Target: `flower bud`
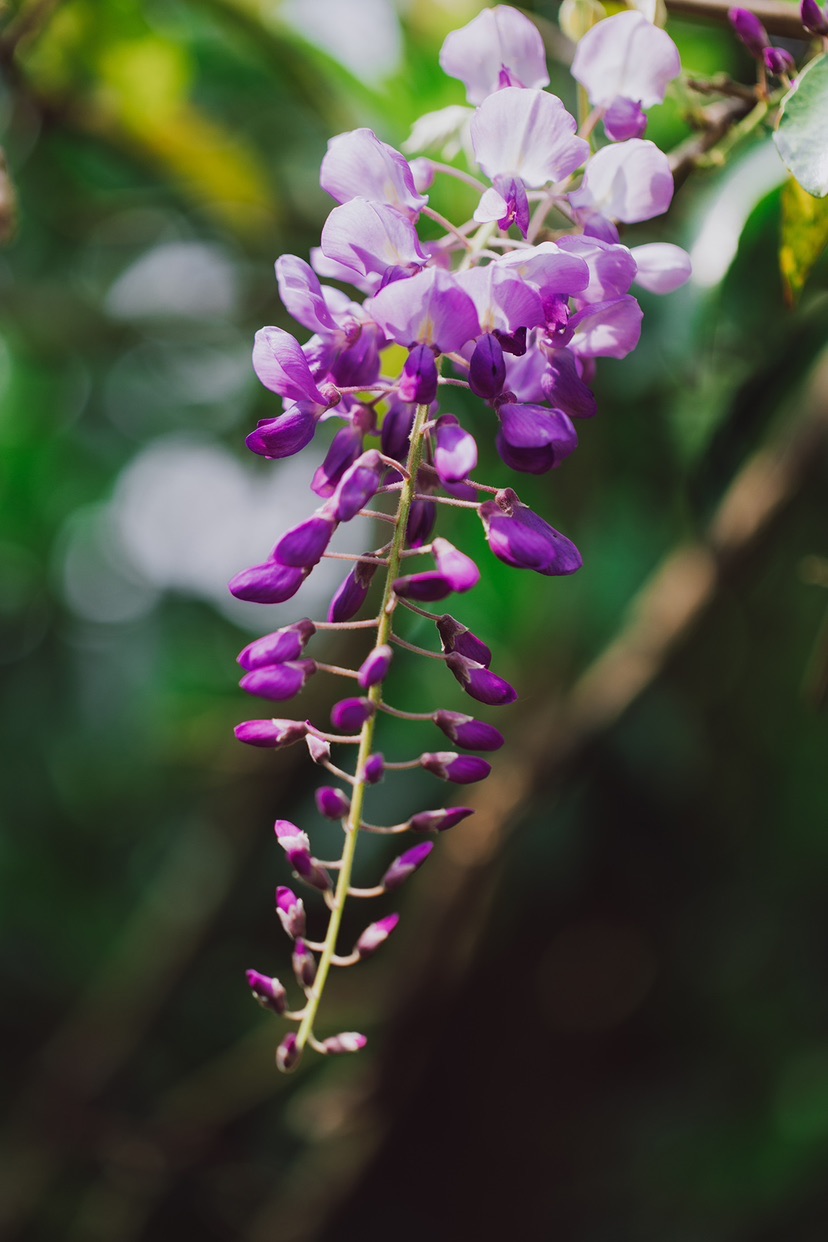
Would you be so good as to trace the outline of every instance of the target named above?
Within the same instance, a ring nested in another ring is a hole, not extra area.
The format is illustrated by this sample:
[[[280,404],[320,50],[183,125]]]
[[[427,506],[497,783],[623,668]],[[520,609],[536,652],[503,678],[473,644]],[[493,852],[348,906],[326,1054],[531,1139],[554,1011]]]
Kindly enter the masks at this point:
[[[308,677],[316,671],[315,661],[306,659],[269,666],[256,668],[243,676],[239,684],[246,692],[275,701],[285,701],[292,698],[301,691]]]
[[[493,726],[461,713],[444,710],[439,710],[433,716],[434,723],[453,741],[465,749],[491,751],[499,749],[505,743],[502,734]]]
[[[418,832],[446,831],[475,812],[470,808],[455,807],[418,813],[411,818],[408,825],[411,830]]]
[[[436,522],[437,510],[436,503],[431,500],[415,499],[411,505],[407,527],[406,538],[409,547],[413,549],[424,546],[430,538]]]
[[[333,501],[336,519],[341,522],[350,521],[375,495],[380,485],[382,465],[380,457],[375,449],[362,454],[344,474],[337,488]]]
[[[400,462],[404,462],[407,456],[410,438],[415,418],[414,408],[409,404],[395,402],[384,417],[381,430],[381,446],[383,454]]]
[[[481,505],[479,512],[491,550],[501,561],[516,568],[530,569],[546,576],[567,575],[575,572],[582,567],[583,562],[580,553],[574,544],[520,501],[512,489],[503,489],[494,500]]]
[[[828,35],[828,18],[825,8],[820,7],[816,0],[802,0],[800,13],[802,22],[805,28],[815,34],[824,36]]]
[[[327,1054],[334,1055],[357,1052],[367,1045],[367,1037],[357,1032],[343,1032],[335,1036],[330,1037],[322,1042],[322,1047]]]
[[[604,115],[603,122],[607,137],[613,142],[622,142],[632,138],[642,138],[647,128],[647,116],[637,101],[618,96],[612,102]]]
[[[303,449],[314,437],[320,411],[313,403],[301,403],[293,406],[278,418],[264,420],[246,437],[246,445],[250,451],[270,459],[278,459],[294,455]]]
[[[273,560],[242,571],[234,576],[228,584],[230,592],[237,598],[248,602],[267,603],[281,603],[295,595],[309,571],[304,568],[287,567]]]
[[[281,1072],[288,1073],[297,1067],[301,1058],[301,1051],[298,1047],[296,1033],[290,1032],[284,1038],[279,1045],[276,1052],[276,1061],[277,1067]]]
[[[289,937],[296,939],[305,935],[306,925],[305,911],[303,901],[289,888],[285,886],[279,886],[276,891],[276,912],[284,930]]]
[[[355,946],[355,951],[363,959],[370,957],[387,939],[395,929],[399,921],[399,914],[391,914],[369,925],[361,934]]]
[[[257,668],[297,660],[301,655],[305,645],[316,632],[316,628],[310,620],[305,618],[254,641],[244,648],[239,654],[237,661],[247,672]]]
[[[473,588],[480,580],[480,571],[472,559],[460,551],[444,538],[438,537],[433,542],[433,551],[440,573],[448,579],[454,592],[463,593]]]
[[[423,864],[433,848],[433,842],[426,842],[412,848],[396,858],[386,872],[380,884],[388,891],[392,891],[400,886]]]
[[[292,964],[297,983],[305,989],[311,988],[316,976],[317,965],[313,954],[307,947],[303,939],[297,937],[292,957]]]
[[[277,978],[269,978],[254,970],[248,970],[246,974],[247,982],[255,998],[261,1006],[281,1015],[285,1012],[287,1005],[287,995],[284,987]]]
[[[277,819],[274,825],[274,829],[278,842],[286,852],[300,849],[310,852],[310,843],[307,834],[290,821]]]
[[[760,19],[753,13],[746,9],[736,7],[728,10],[728,18],[737,36],[754,58],[761,61],[764,49],[769,45],[768,35]]]
[[[349,425],[337,432],[332,441],[324,461],[314,474],[311,487],[317,495],[327,498],[333,495],[343,475],[363,451],[364,430],[358,426]]]
[[[404,365],[398,391],[400,400],[407,403],[430,405],[435,400],[438,386],[438,375],[434,351],[427,345],[417,345],[412,348]]]
[[[444,615],[436,623],[439,632],[444,653],[454,652],[487,668],[491,662],[492,654],[490,649],[466,627],[449,615]]]
[[[339,788],[324,786],[316,790],[315,799],[318,811],[325,817],[334,821],[340,820],[349,814],[351,802]]]
[[[506,378],[506,371],[501,342],[494,334],[486,333],[479,338],[475,346],[470,360],[469,385],[475,395],[485,400],[491,400],[502,392]]]
[[[311,758],[314,763],[321,764],[331,759],[331,754],[330,743],[310,732],[306,735],[306,741]]]
[[[517,693],[509,683],[491,672],[481,664],[466,658],[455,652],[447,656],[446,665],[466,692],[474,699],[491,706],[508,705],[517,699]]]
[[[374,753],[367,759],[364,770],[364,777],[366,784],[373,785],[379,783],[383,779],[385,767],[384,760],[384,756],[380,753]]]
[[[434,465],[441,482],[450,484],[463,481],[475,468],[478,461],[477,445],[473,437],[461,427],[457,418],[452,415],[445,415],[438,419],[434,431],[436,446],[434,452]]]
[[[768,72],[775,76],[792,75],[795,70],[795,62],[790,53],[784,49],[776,47],[769,47],[764,49],[763,56],[765,66]]]
[[[431,603],[441,601],[451,594],[453,589],[450,581],[447,576],[436,570],[431,570],[416,574],[404,576],[394,580],[393,587],[395,594],[402,598],[414,600],[424,603]]]
[[[377,566],[366,562],[357,562],[334,596],[328,614],[328,622],[341,622],[349,620],[358,613],[365,601]]]
[[[346,734],[357,734],[363,726],[375,713],[376,707],[367,697],[344,699],[335,704],[331,712],[331,721],[334,727]]]
[[[307,734],[307,723],[299,721],[276,719],[241,722],[234,730],[237,739],[249,745],[267,748],[277,748],[290,745],[301,740]]]
[[[272,557],[282,565],[309,569],[318,563],[326,549],[337,527],[337,519],[330,513],[320,510],[304,522],[295,527],[282,536],[273,549]]]
[[[384,682],[393,657],[393,650],[387,643],[373,649],[358,671],[358,683],[361,688],[366,690],[375,685]]]
[[[476,756],[462,756],[454,752],[435,752],[423,754],[420,758],[420,763],[423,768],[442,779],[460,784],[475,783],[486,778],[491,773],[491,765],[485,760]]]
[[[331,891],[333,885],[329,873],[315,861],[307,849],[302,848],[287,851],[287,857],[298,876],[307,884],[323,892]]]

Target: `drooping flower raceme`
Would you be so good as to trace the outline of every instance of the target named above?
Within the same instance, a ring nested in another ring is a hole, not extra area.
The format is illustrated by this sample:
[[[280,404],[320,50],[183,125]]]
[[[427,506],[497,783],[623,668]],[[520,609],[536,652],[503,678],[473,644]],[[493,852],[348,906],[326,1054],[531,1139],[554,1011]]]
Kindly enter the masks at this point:
[[[229,588],[240,599],[275,605],[294,596],[320,559],[334,555],[351,563],[324,620],[304,619],[274,630],[241,651],[242,689],[282,711],[316,674],[344,678],[349,692],[332,703],[329,724],[274,716],[245,721],[235,729],[240,741],[266,750],[301,744],[334,782],[316,791],[318,815],[343,827],[342,857],[330,864],[315,856],[307,826],[277,819],[274,832],[297,884],[314,893],[328,924],[287,884],[276,889],[276,914],[293,947],[292,968],[303,1001],[294,1008],[281,981],[252,970],[247,981],[259,1004],[296,1025],[277,1049],[278,1067],[293,1070],[308,1045],[326,1056],[358,1051],[366,1038],[355,1032],[318,1035],[319,1007],[331,968],[356,965],[379,951],[399,923],[397,913],[381,910],[345,953],[338,942],[347,898],[383,899],[427,863],[437,837],[471,815],[468,807],[415,808],[404,822],[382,826],[367,805],[374,786],[400,769],[420,769],[451,785],[484,781],[492,765],[478,754],[497,751],[504,737],[477,709],[513,704],[518,692],[493,669],[490,647],[451,614],[431,607],[474,589],[482,571],[464,551],[435,531],[439,509],[454,505],[480,520],[492,554],[510,567],[547,577],[571,575],[583,565],[576,544],[527,506],[509,484],[477,480],[479,435],[491,435],[507,468],[536,475],[558,468],[578,447],[576,422],[597,412],[590,385],[597,357],[624,358],[638,344],[642,315],[631,286],[667,294],[688,279],[688,256],[668,242],[629,249],[619,241],[619,225],[650,219],[668,208],[674,188],[667,159],[643,134],[641,119],[678,73],[678,54],[669,36],[630,11],[600,22],[579,46],[572,70],[605,122],[606,146],[593,147],[594,113],[581,133],[560,99],[543,89],[549,81],[540,35],[527,17],[498,5],[446,39],[440,65],[466,85],[471,112],[467,135],[482,181],[456,170],[479,194],[470,220],[455,226],[431,210],[425,190],[452,167],[420,157],[415,166],[365,127],[331,139],[320,182],[335,201],[311,262],[286,254],[275,265],[284,308],[311,337],[303,343],[281,328],[265,327],[257,334],[252,361],[258,377],[284,404],[247,436],[251,451],[276,460],[301,452],[325,421],[338,427],[310,485],[321,503],[279,539],[265,562],[237,573]],[[396,660],[441,660],[472,704],[404,712],[385,696]],[[357,843],[364,832],[416,837],[373,884],[354,886]],[[415,756],[387,757],[379,748],[381,723],[385,715],[433,722],[436,748]],[[327,665],[311,654],[317,630],[361,630],[369,641],[356,669]],[[329,551],[340,525],[368,520],[382,526],[380,543],[357,557]],[[459,384],[482,403],[474,429],[466,426],[444,399]],[[413,613],[434,623],[437,645],[426,651],[404,638],[405,617]],[[424,215],[446,230],[436,241],[422,242],[417,226]],[[392,344],[406,352],[401,370],[386,374],[384,350]],[[322,283],[329,278],[350,286],[352,293]],[[356,751],[351,766],[338,755]]]

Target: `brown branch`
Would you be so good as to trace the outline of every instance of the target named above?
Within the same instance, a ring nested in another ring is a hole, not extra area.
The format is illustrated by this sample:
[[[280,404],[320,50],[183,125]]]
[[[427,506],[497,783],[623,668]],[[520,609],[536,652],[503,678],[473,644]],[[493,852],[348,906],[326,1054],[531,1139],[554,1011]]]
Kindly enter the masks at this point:
[[[802,25],[799,14],[799,6],[786,3],[782,0],[753,0],[743,6],[759,17],[769,33],[791,38],[806,40],[810,38]],[[678,16],[710,21],[720,24],[728,24],[727,12],[733,6],[729,0],[666,0],[666,6],[669,13]]]

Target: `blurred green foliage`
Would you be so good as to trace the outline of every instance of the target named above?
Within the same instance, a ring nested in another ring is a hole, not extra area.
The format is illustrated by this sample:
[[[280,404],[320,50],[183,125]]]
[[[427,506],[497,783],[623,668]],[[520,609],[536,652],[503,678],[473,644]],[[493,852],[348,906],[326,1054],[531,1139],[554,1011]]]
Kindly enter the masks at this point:
[[[825,451],[744,560],[727,569],[701,622],[627,712],[540,786],[497,866],[479,867],[479,900],[455,911],[448,942],[430,943],[431,911],[452,874],[437,858],[402,897],[403,924],[388,952],[332,989],[329,1029],[368,1029],[372,1045],[361,1057],[313,1066],[286,1083],[271,1067],[280,1027],[249,1003],[242,969],[283,970],[287,954],[269,903],[284,874],[269,828],[275,814],[312,825],[322,855],[334,839],[312,810],[313,773],[297,748],[274,758],[235,745],[231,726],[251,710],[236,686],[235,652],[272,620],[229,604],[222,584],[309,506],[311,464],[246,461],[243,434],[275,407],[249,371],[251,335],[263,322],[285,323],[271,271],[279,252],[308,253],[328,209],[316,177],[329,134],[366,123],[398,145],[419,113],[463,100],[436,65],[441,38],[481,6],[417,4],[403,12],[398,63],[374,55],[378,30],[365,29],[365,70],[354,74],[291,27],[277,4],[239,0],[32,0],[0,7],[0,139],[18,206],[17,235],[0,254],[0,731],[4,773],[2,868],[6,1176],[0,1206],[10,1237],[98,1239],[377,1237],[481,1238],[510,1235],[638,1242],[822,1241],[828,1110],[824,885],[828,799],[824,758],[825,588],[798,572],[804,557],[825,557]],[[781,190],[749,178],[746,164],[690,179],[667,221],[628,230],[630,244],[659,237],[686,243],[705,277],[665,300],[643,297],[646,333],[634,359],[599,367],[600,418],[582,426],[580,451],[552,477],[519,479],[520,496],[579,543],[586,567],[575,579],[540,581],[493,562],[478,525],[460,512],[444,529],[486,567],[482,583],[458,612],[498,652],[496,669],[522,688],[512,727],[560,699],[626,623],[631,599],[672,548],[695,541],[754,451],[796,437],[820,362],[828,329],[825,263],[817,265],[796,312],[785,309],[777,263]],[[676,21],[673,32],[693,73],[741,68],[726,32]],[[394,702],[462,707],[454,684],[398,659],[393,672]],[[389,822],[435,797],[431,780],[408,775],[375,791],[376,818]],[[451,987],[435,990],[417,965],[427,945],[432,958],[466,952]],[[458,398],[484,449],[480,477],[503,478],[479,408]],[[655,112],[652,136],[669,147],[688,133],[678,104]],[[390,722],[382,747],[396,757],[432,742]],[[310,684],[302,710],[324,715],[334,695],[320,676]],[[382,841],[366,840],[360,863],[368,880],[389,855]],[[434,204],[451,217],[474,205],[438,184]],[[474,819],[445,857],[475,856]],[[328,646],[333,659],[360,658],[358,639]],[[537,4],[542,30],[553,33],[554,5]],[[348,912],[346,939],[361,929],[360,912]],[[748,157],[775,157],[766,139]],[[426,622],[410,638],[431,642]]]

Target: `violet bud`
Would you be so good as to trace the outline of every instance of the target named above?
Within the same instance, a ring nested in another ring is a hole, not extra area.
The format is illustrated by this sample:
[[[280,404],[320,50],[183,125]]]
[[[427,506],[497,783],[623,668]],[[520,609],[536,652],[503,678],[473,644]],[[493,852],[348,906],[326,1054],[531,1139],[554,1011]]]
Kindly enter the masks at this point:
[[[433,540],[433,551],[440,573],[450,581],[452,590],[459,593],[464,593],[476,586],[480,578],[480,571],[471,558],[461,552],[446,539],[439,537]]]
[[[387,643],[373,649],[358,671],[358,683],[361,688],[366,690],[373,686],[383,682],[388,672],[393,656],[392,648]]]
[[[755,59],[762,60],[763,51],[769,44],[769,39],[766,31],[760,19],[753,13],[746,9],[736,7],[728,10],[728,18],[736,35]]]
[[[254,641],[242,650],[237,658],[237,662],[247,671],[260,667],[295,660],[300,656],[305,645],[316,632],[316,628],[310,620],[305,618]]]
[[[331,755],[330,744],[325,740],[316,736],[313,732],[308,732],[306,740],[310,756],[314,763],[321,764],[330,760]]]
[[[277,1014],[283,1014],[287,1006],[287,995],[284,987],[277,978],[269,978],[254,970],[248,970],[246,974],[247,982],[255,998],[262,1007],[269,1009]]]
[[[427,345],[419,344],[412,348],[404,365],[398,391],[400,400],[407,403],[430,405],[435,400],[438,386],[438,375],[434,351]]]
[[[501,342],[496,336],[490,333],[484,333],[476,343],[470,360],[469,385],[475,395],[485,400],[491,400],[502,392],[506,379],[506,371]],[[524,330],[524,351],[525,349],[525,328]]]
[[[357,1052],[367,1045],[367,1037],[357,1032],[343,1032],[335,1036],[330,1037],[322,1041],[322,1048],[328,1055],[337,1055]]]
[[[381,460],[376,450],[369,450],[354,462],[344,474],[337,488],[333,502],[335,515],[338,521],[345,522],[351,520],[375,495],[381,483]]]
[[[384,454],[399,462],[404,462],[407,456],[411,432],[413,428],[415,416],[415,410],[410,404],[394,403],[385,416],[381,428],[381,447]]]
[[[298,876],[307,884],[323,892],[329,892],[333,887],[329,873],[314,860],[307,849],[301,848],[286,851],[288,859]]]
[[[593,417],[597,412],[597,403],[594,395],[581,376],[576,356],[569,350],[557,350],[549,361],[545,372],[541,379],[541,389],[551,405],[562,410],[572,418],[582,418]]]
[[[281,459],[298,453],[312,440],[315,433],[320,411],[315,404],[301,403],[293,406],[278,418],[264,420],[246,437],[246,445],[250,451],[270,459]]]
[[[292,964],[297,983],[305,989],[311,988],[316,977],[317,963],[312,953],[307,947],[303,939],[297,937],[292,957]]]
[[[770,74],[777,76],[792,75],[795,70],[795,61],[789,52],[779,47],[769,47],[764,49],[763,55],[765,67]]]
[[[299,849],[309,852],[310,844],[307,834],[290,821],[277,819],[274,824],[274,829],[277,840],[287,853]]]
[[[399,915],[395,913],[384,917],[368,926],[361,934],[355,946],[355,952],[363,959],[370,957],[388,938],[395,929],[399,921]]]
[[[260,565],[251,567],[236,574],[230,581],[228,585],[230,591],[236,598],[249,602],[277,604],[283,602],[295,595],[309,571],[305,568],[289,567],[272,560]]]
[[[307,659],[258,668],[246,673],[241,679],[239,684],[246,692],[275,701],[284,701],[293,697],[301,691],[308,677],[316,671],[315,661]]]
[[[416,832],[446,831],[475,812],[470,808],[455,807],[418,813],[412,816],[409,822],[409,828]]]
[[[815,34],[824,36],[828,35],[828,18],[825,8],[821,8],[816,0],[802,0],[801,7],[801,19],[805,28]]]
[[[437,420],[434,432],[436,444],[434,455],[434,465],[441,482],[450,484],[460,482],[466,478],[477,467],[478,457],[477,445],[473,437],[461,427],[458,419],[452,415],[445,415]]]
[[[368,719],[372,718],[377,707],[366,697],[344,699],[335,704],[331,711],[331,721],[334,727],[346,734],[355,734],[359,732]]]
[[[611,142],[622,142],[632,138],[642,138],[647,128],[647,117],[639,102],[619,96],[612,101],[603,118],[604,129]]]
[[[286,934],[293,939],[297,939],[305,935],[306,927],[305,911],[303,901],[289,887],[279,886],[276,891],[276,899],[275,906],[277,915]]]
[[[431,500],[416,499],[411,503],[406,534],[406,540],[409,547],[413,549],[424,546],[429,540],[436,522],[437,506],[435,502]]]
[[[358,426],[350,425],[337,432],[332,441],[324,461],[314,474],[311,487],[316,494],[326,498],[332,496],[344,473],[362,453],[364,436],[363,429]]]
[[[517,693],[511,685],[503,679],[492,673],[485,666],[454,652],[447,656],[446,665],[469,696],[489,706],[498,706],[511,704],[518,698]]]
[[[476,783],[486,778],[491,773],[491,766],[487,761],[476,756],[467,756],[459,755],[455,752],[435,752],[423,754],[420,758],[420,763],[423,768],[442,779],[460,784]]]
[[[307,734],[307,723],[299,721],[276,719],[258,720],[243,722],[236,726],[234,731],[237,739],[249,745],[266,748],[277,748],[290,745],[301,740]]]
[[[491,650],[467,628],[450,615],[444,615],[436,623],[439,632],[444,653],[454,652],[487,668],[491,662],[492,654]]]
[[[384,758],[382,754],[377,752],[373,754],[367,759],[364,770],[364,777],[366,784],[373,785],[382,781],[385,769]]]
[[[480,506],[479,512],[491,550],[503,562],[517,568],[529,569],[547,576],[564,575],[576,572],[583,564],[581,556],[574,544],[522,503],[512,489],[505,489],[498,493],[496,499]]]
[[[365,602],[377,566],[366,562],[357,562],[335,594],[328,613],[328,622],[341,622],[349,620],[357,614]]]
[[[272,557],[282,565],[310,569],[318,563],[326,549],[337,527],[337,521],[332,514],[320,510],[304,522],[287,532],[277,543],[273,550]]]
[[[276,1051],[276,1065],[281,1072],[288,1073],[297,1067],[301,1058],[301,1051],[297,1044],[297,1038],[295,1032],[290,1032],[283,1038]]]
[[[350,810],[351,803],[347,796],[337,787],[323,786],[316,790],[315,799],[317,808],[324,817],[334,821],[340,820],[347,816]]]
[[[444,599],[452,593],[453,588],[449,578],[437,570],[433,570],[398,578],[393,582],[393,591],[402,598],[415,600],[424,603],[437,602]]]
[[[405,852],[394,860],[383,877],[381,884],[387,891],[391,891],[402,885],[425,861],[433,849],[433,842],[425,842]]]
[[[439,728],[458,745],[466,749],[490,751],[499,749],[504,743],[503,735],[493,726],[458,712],[438,710],[432,718]]]

